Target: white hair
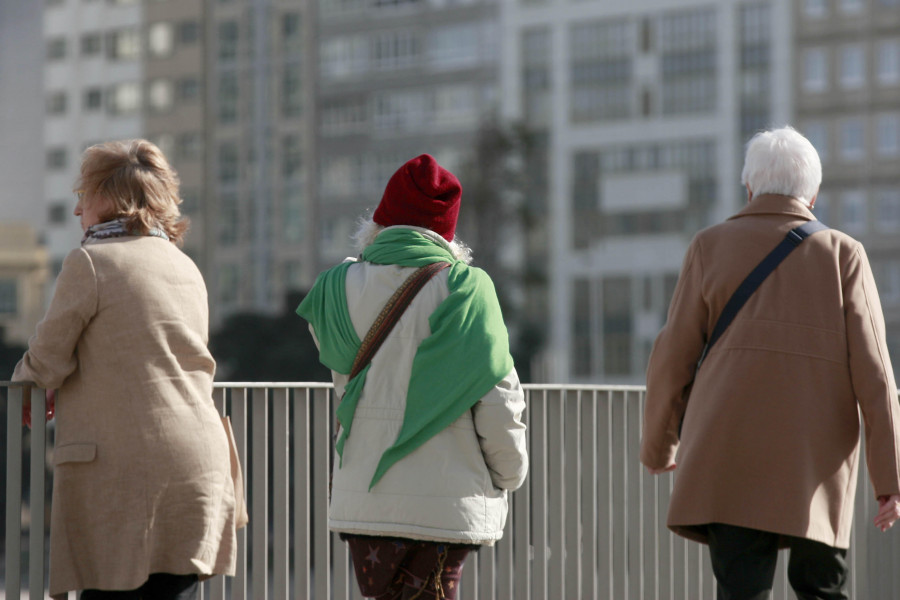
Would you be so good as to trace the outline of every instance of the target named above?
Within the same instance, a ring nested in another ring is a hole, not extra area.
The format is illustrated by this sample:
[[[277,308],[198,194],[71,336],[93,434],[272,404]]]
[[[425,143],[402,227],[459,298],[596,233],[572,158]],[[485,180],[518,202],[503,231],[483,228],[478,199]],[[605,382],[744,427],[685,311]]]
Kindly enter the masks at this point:
[[[790,196],[800,200],[809,206],[817,193],[822,179],[822,169],[820,159],[813,145],[802,135],[789,125],[785,127],[757,133],[748,143],[741,178],[742,183],[748,187],[754,196],[768,193]]]
[[[374,222],[371,217],[363,215],[358,221],[356,230],[352,236],[355,248],[360,254],[367,247],[372,244],[377,236],[385,227]],[[448,242],[440,235],[432,232],[434,236],[445,244],[453,257],[458,260],[470,265],[472,261],[472,256],[471,249],[464,243],[459,238],[455,237],[452,242]],[[410,227],[413,229],[425,231],[431,231],[426,229],[417,227]]]

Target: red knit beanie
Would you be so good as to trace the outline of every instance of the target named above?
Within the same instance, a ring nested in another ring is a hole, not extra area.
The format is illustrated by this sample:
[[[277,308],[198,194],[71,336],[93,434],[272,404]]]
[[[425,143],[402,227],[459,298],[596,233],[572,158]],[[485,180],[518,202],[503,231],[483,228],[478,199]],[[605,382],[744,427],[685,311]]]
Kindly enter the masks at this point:
[[[439,234],[449,241],[453,240],[456,227],[462,191],[460,183],[454,175],[439,165],[433,157],[427,154],[423,154],[408,161],[394,173],[388,182],[382,199],[373,216],[374,222],[383,226],[408,225],[426,228]]]

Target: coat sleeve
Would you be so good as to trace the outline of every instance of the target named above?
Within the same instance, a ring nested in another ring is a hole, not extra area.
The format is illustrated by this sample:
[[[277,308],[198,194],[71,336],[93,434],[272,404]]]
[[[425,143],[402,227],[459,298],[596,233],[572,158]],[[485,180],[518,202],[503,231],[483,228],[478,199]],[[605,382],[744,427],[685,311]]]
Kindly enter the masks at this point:
[[[16,367],[12,379],[16,381],[32,381],[42,388],[49,389],[59,388],[65,380],[78,366],[76,347],[83,332],[97,311],[98,304],[97,279],[92,262],[87,252],[80,248],[73,251],[66,257],[56,283],[56,288],[47,313],[37,326],[36,331],[29,341],[28,349]]]
[[[524,481],[528,470],[528,458],[526,450],[526,427],[521,418],[525,409],[524,394],[515,369],[514,369],[473,407],[473,418],[480,445],[494,485],[499,489],[514,490],[520,487]]]
[[[696,365],[706,341],[706,331],[709,318],[709,310],[702,293],[702,268],[699,239],[695,239],[688,248],[669,309],[666,323],[655,341],[648,363],[646,400],[640,454],[640,461],[649,468],[665,468],[673,463],[679,442],[678,429],[686,409],[686,393],[693,380]]]
[[[867,466],[876,496],[900,494],[900,408],[894,376],[886,344],[884,319],[874,279],[865,251],[861,245],[857,245],[843,270],[844,312],[845,316],[851,383],[864,420]]]

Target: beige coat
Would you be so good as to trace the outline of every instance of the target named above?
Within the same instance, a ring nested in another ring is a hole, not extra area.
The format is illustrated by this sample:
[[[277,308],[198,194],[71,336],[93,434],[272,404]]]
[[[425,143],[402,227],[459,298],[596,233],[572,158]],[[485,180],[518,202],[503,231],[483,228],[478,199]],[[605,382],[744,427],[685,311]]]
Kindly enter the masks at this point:
[[[56,406],[57,434],[53,453],[54,481],[51,522],[50,594],[85,588],[124,590],[137,588],[154,572],[201,575],[234,574],[236,550],[234,499],[226,435],[211,398],[215,362],[207,350],[208,316],[206,289],[200,273],[190,259],[169,242],[153,237],[122,237],[93,242],[71,252],[65,260],[51,305],[12,378],[32,381],[48,389],[59,388]]]
[[[682,392],[691,380],[706,337],[737,285],[791,229],[815,218],[797,199],[763,194],[727,221],[700,232],[690,244],[665,325],[653,348],[647,374],[647,400],[640,460],[650,468],[663,468],[678,454],[668,526],[683,536],[705,542],[705,534],[689,526],[717,522],[807,538],[845,549],[849,544],[859,457],[859,411],[865,423],[868,467],[875,495],[900,494],[900,407],[886,344],[882,311],[869,263],[861,244],[835,229],[816,233],[794,250],[754,293],[709,354],[698,373],[685,410]],[[676,433],[681,416],[685,416],[680,448]]]

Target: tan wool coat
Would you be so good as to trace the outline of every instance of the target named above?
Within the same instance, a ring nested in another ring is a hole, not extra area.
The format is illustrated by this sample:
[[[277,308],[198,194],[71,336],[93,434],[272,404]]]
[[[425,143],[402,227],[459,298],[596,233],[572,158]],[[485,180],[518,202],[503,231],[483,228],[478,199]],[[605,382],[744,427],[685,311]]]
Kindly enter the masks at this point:
[[[205,283],[193,262],[170,242],[156,237],[123,237],[90,242],[68,254],[58,278],[54,297],[14,374],[14,380],[30,380],[47,389],[58,389],[51,526],[50,594],[82,589],[129,590],[141,586],[152,572],[210,575],[234,573],[236,552],[234,496],[226,434],[211,398],[215,362],[207,349],[208,311]]]
[[[792,229],[815,217],[798,199],[762,194],[726,222],[701,231],[690,244],[665,324],[652,349],[647,375],[647,397],[640,461],[651,468],[665,468],[674,458],[677,466],[668,519],[669,528],[685,537],[706,542],[704,531],[691,526],[717,522],[806,538],[845,549],[849,544],[858,468],[861,414],[865,429],[867,463],[875,496],[900,493],[900,406],[886,343],[882,311],[869,263],[861,244],[835,229],[815,233],[794,250],[754,293],[710,352],[698,372],[688,399],[684,393],[693,376],[697,359],[726,302],[744,278]],[[684,417],[680,447],[677,431]]]

